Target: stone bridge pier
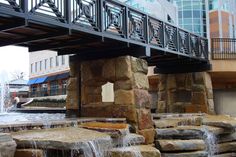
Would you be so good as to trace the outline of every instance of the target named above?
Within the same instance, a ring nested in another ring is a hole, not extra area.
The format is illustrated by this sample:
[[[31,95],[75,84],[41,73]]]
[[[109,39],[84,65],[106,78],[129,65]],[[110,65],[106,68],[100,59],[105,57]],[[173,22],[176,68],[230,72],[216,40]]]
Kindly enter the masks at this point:
[[[148,92],[149,85],[147,76],[148,70],[148,65],[146,61],[141,59],[129,56],[123,56],[119,57],[106,59],[100,59],[85,61],[80,61],[75,57],[71,57],[70,64],[71,71],[68,86],[67,105],[66,105],[68,117],[69,116],[73,115],[85,117],[105,117],[126,118],[129,124],[130,124],[134,127],[135,131],[145,136],[147,140],[147,143],[153,143],[154,135],[153,123],[152,121],[150,108],[151,104],[150,96]],[[105,92],[112,97],[109,101],[105,100],[104,99],[103,91],[107,84],[109,84],[109,90]]]

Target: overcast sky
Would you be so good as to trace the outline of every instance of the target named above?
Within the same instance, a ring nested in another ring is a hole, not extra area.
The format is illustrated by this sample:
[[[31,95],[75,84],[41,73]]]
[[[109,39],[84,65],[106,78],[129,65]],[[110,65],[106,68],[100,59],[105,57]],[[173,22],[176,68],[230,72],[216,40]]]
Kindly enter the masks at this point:
[[[26,75],[26,79],[28,79],[29,73],[29,55],[28,50],[27,48],[12,46],[9,46],[5,47],[1,47],[0,50],[0,78],[2,77],[10,79],[12,79],[12,73],[14,73],[16,71],[20,72],[24,72]]]

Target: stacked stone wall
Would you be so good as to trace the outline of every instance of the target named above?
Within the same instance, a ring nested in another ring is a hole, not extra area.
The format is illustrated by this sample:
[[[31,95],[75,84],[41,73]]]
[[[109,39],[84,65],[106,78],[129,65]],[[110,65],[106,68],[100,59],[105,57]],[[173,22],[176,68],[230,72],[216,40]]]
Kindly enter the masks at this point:
[[[201,72],[197,73],[177,74],[160,75],[160,79],[158,95],[158,105],[157,103],[158,108],[157,112],[162,113],[194,113],[201,112],[205,113],[214,114],[215,113],[214,108],[213,95],[212,84],[210,76],[207,72]]]
[[[115,58],[85,61],[81,62],[81,102],[82,106],[81,109],[81,113],[83,117],[102,117],[127,118],[128,123],[132,125],[134,130],[139,133],[146,137],[146,143],[153,143],[155,133],[153,128],[153,124],[150,110],[151,104],[150,96],[148,92],[149,85],[147,76],[148,68],[147,62],[144,60],[129,56],[124,56]],[[78,85],[78,76],[72,75],[69,82],[68,91],[67,103],[69,108],[74,109],[74,105],[76,105],[73,100],[76,100],[78,95]],[[102,86],[109,82],[114,84],[114,102],[102,102]]]

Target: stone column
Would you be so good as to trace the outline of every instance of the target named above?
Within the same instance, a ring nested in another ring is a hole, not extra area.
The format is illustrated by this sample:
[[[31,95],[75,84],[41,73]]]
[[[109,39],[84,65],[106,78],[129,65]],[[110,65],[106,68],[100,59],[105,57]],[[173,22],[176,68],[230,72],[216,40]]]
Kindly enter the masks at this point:
[[[79,104],[80,102],[79,97],[80,92],[79,94],[80,89],[79,84],[80,78],[79,73],[80,75],[80,63],[77,59],[76,61],[76,57],[70,56],[70,77],[68,81],[67,90],[66,108],[66,117],[78,117],[79,115]]]
[[[115,58],[107,59],[102,59],[82,62],[81,66],[82,88],[82,116],[89,117],[107,117],[126,118],[129,124],[131,124],[136,131],[146,137],[146,143],[153,143],[154,137],[155,132],[154,132],[150,109],[150,96],[148,92],[149,85],[147,76],[148,68],[147,62],[144,60],[129,56],[123,56]],[[107,82],[114,83],[114,102],[106,103],[102,101],[101,89],[102,85],[106,84]]]
[[[163,75],[160,75],[160,79],[158,95],[158,112],[161,113],[195,113],[200,112],[204,113],[213,114],[215,113],[214,109],[213,94],[212,84],[210,76],[207,72],[201,72],[197,73],[174,74]]]

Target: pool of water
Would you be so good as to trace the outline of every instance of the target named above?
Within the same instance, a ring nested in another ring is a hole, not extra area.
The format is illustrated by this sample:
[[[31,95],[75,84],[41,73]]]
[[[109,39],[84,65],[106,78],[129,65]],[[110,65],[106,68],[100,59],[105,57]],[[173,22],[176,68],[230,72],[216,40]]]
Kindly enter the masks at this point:
[[[3,124],[9,124],[25,122],[42,122],[55,121],[64,120],[65,118],[65,114],[61,113],[52,114],[46,113],[34,113],[30,114],[26,113],[0,113],[0,125]]]

